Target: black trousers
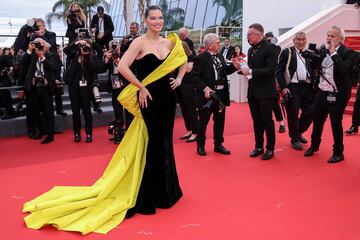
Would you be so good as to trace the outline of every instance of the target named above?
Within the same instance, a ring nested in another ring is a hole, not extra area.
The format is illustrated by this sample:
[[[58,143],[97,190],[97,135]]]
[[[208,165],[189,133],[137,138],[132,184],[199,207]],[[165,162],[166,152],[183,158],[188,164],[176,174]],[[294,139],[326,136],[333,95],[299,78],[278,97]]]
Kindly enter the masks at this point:
[[[274,122],[272,117],[272,113],[276,100],[275,98],[265,99],[256,99],[253,97],[249,97],[248,101],[253,121],[253,125],[255,136],[255,148],[264,148],[264,130],[266,134],[267,142],[266,149],[273,151],[275,144],[275,131]]]
[[[291,139],[291,143],[299,142],[302,134],[307,131],[310,126],[312,122],[313,116],[313,94],[312,85],[305,83],[291,83],[288,87],[291,93],[291,97],[285,105],[287,116],[289,135]],[[301,109],[301,113],[299,117],[299,115]]]
[[[12,105],[12,100],[11,95],[9,90],[0,90],[0,106],[4,108],[8,114],[15,114],[15,110]]]
[[[338,96],[336,102],[331,104],[327,102],[327,97],[328,93],[323,91],[319,90],[316,95],[315,99],[313,115],[313,129],[311,137],[311,146],[314,148],[319,148],[321,141],[321,137],[326,119],[328,115],[330,116],[331,128],[334,142],[333,147],[333,155],[342,155],[344,150],[343,139],[343,129],[342,124],[343,114],[347,104],[347,100]]]
[[[203,106],[199,106],[199,116],[197,136],[197,145],[199,146],[203,146],[205,145],[206,137],[206,131],[207,125],[210,119],[211,115],[213,115],[213,123],[214,121],[213,129],[214,141],[214,145],[220,145],[224,142],[224,138],[223,135],[224,131],[225,117],[226,107],[224,107],[223,111],[219,112],[218,110],[218,106],[216,104],[212,104],[210,108],[204,108]],[[225,90],[219,90],[221,91],[216,91],[216,94],[220,96],[220,100],[222,95],[227,94]]]
[[[121,89],[113,89],[112,92],[112,104],[114,112],[115,118],[115,120],[119,122],[123,129],[125,125],[126,130],[129,127],[133,119],[133,115],[126,110],[120,103],[117,99],[117,98],[123,89],[124,88],[119,88]]]
[[[89,88],[87,87],[79,87],[71,85],[69,85],[69,95],[71,103],[72,113],[73,125],[73,129],[74,133],[80,133],[81,127],[81,122],[80,109],[82,109],[84,115],[85,123],[85,130],[86,134],[92,134],[92,130],[93,126],[92,122],[91,103],[92,94]]]
[[[354,105],[352,117],[352,123],[353,125],[358,127],[360,124],[360,90],[360,83],[357,88],[356,99]]]
[[[63,104],[62,97],[63,91],[63,87],[59,88],[56,88],[54,93],[55,103],[55,110],[58,111],[63,111]]]
[[[27,102],[27,118],[29,118],[30,128],[27,130],[32,131],[36,131],[36,127],[41,132],[51,135],[54,131],[54,116],[53,97],[51,91],[48,87],[43,87],[39,88],[39,87],[32,86],[30,90],[28,91],[26,96]]]
[[[181,97],[179,98],[179,102],[181,109],[186,129],[194,134],[198,133],[197,132],[198,122],[198,114],[196,108],[196,94],[197,94],[196,90],[193,85],[194,84],[182,84],[180,87],[180,91]]]

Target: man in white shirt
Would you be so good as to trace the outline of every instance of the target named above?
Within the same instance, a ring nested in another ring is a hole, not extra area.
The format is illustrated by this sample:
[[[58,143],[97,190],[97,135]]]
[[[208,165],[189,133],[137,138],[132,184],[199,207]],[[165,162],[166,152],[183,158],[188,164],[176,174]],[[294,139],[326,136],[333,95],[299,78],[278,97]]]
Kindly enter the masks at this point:
[[[313,129],[311,137],[311,147],[305,152],[304,156],[308,157],[319,150],[322,133],[327,116],[330,115],[331,128],[334,141],[333,148],[333,154],[327,163],[335,163],[344,160],[343,130],[342,121],[344,111],[351,93],[351,80],[350,73],[354,63],[353,55],[353,51],[345,47],[342,43],[344,39],[344,35],[341,29],[337,26],[333,26],[327,31],[326,48],[326,54],[321,62],[320,70],[320,80],[318,85],[319,89],[315,98],[313,120]]]

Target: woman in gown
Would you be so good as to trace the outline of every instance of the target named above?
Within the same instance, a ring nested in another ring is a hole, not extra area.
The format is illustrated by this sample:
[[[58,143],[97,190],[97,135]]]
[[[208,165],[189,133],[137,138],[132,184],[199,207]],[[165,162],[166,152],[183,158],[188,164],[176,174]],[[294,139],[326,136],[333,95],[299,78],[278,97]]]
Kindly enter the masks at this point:
[[[186,70],[186,64],[187,58],[180,39],[174,34],[170,34],[165,38],[160,37],[160,32],[163,26],[162,10],[156,6],[150,6],[145,13],[148,30],[146,34],[134,40],[118,66],[120,73],[132,83],[123,90],[118,99],[127,110],[134,115],[134,119],[104,172],[102,176],[91,186],[55,186],[51,190],[24,204],[23,212],[31,212],[25,218],[26,227],[38,229],[49,224],[60,230],[77,231],[86,234],[91,232],[106,233],[116,227],[126,216],[130,216],[137,212],[147,214],[155,213],[155,208],[168,208],[175,204],[182,195],[176,171],[172,143],[172,134],[175,112],[175,98],[173,89],[179,86]],[[140,68],[137,79],[132,73],[128,67],[136,60]],[[177,79],[169,78],[169,74],[179,67]]]
[[[118,66],[119,72],[127,79],[139,89],[139,101],[141,108],[141,114],[144,119],[149,136],[145,169],[136,204],[137,205],[128,212],[127,217],[137,212],[144,214],[150,214],[155,213],[155,207],[168,208],[175,204],[182,195],[182,193],[179,183],[175,165],[172,140],[176,105],[176,98],[174,89],[179,86],[186,71],[186,63],[180,67],[178,75],[176,79],[171,78],[169,74],[146,87],[140,82],[158,67],[167,57],[173,47],[173,43],[159,35],[164,23],[161,8],[157,6],[150,6],[145,12],[145,23],[148,29],[146,33],[140,37],[136,38],[125,53]],[[137,77],[131,72],[130,67],[135,60],[138,71]]]

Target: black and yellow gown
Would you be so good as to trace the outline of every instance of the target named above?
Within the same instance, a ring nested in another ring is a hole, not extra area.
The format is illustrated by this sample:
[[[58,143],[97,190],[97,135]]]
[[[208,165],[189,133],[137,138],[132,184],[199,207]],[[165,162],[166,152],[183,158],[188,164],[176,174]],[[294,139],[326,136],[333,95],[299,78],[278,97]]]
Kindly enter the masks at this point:
[[[170,34],[166,37],[174,43],[174,47],[165,60],[158,59],[152,54],[146,55],[138,62],[142,68],[140,75],[143,85],[147,87],[153,98],[147,109],[140,109],[137,97],[138,88],[131,84],[123,90],[118,99],[127,110],[134,115],[134,119],[104,172],[102,176],[91,186],[56,186],[49,191],[24,204],[23,212],[31,212],[25,218],[25,222],[28,228],[38,229],[46,225],[51,225],[60,230],[71,231],[77,231],[86,234],[91,232],[106,233],[117,226],[125,217],[130,208],[128,216],[136,212],[147,214],[154,213],[156,208],[167,208],[173,206],[182,195],[177,176],[173,152],[172,134],[175,112],[175,96],[169,85],[170,81],[167,75],[187,61],[181,41],[176,34]]]

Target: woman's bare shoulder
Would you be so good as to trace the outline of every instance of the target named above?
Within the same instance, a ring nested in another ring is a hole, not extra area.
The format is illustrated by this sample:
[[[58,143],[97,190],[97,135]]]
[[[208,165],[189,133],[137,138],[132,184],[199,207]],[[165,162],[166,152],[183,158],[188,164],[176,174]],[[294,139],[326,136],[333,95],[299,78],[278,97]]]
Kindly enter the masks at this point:
[[[164,38],[163,37],[162,41],[165,46],[170,50],[172,50],[174,46],[174,43],[168,39]]]

